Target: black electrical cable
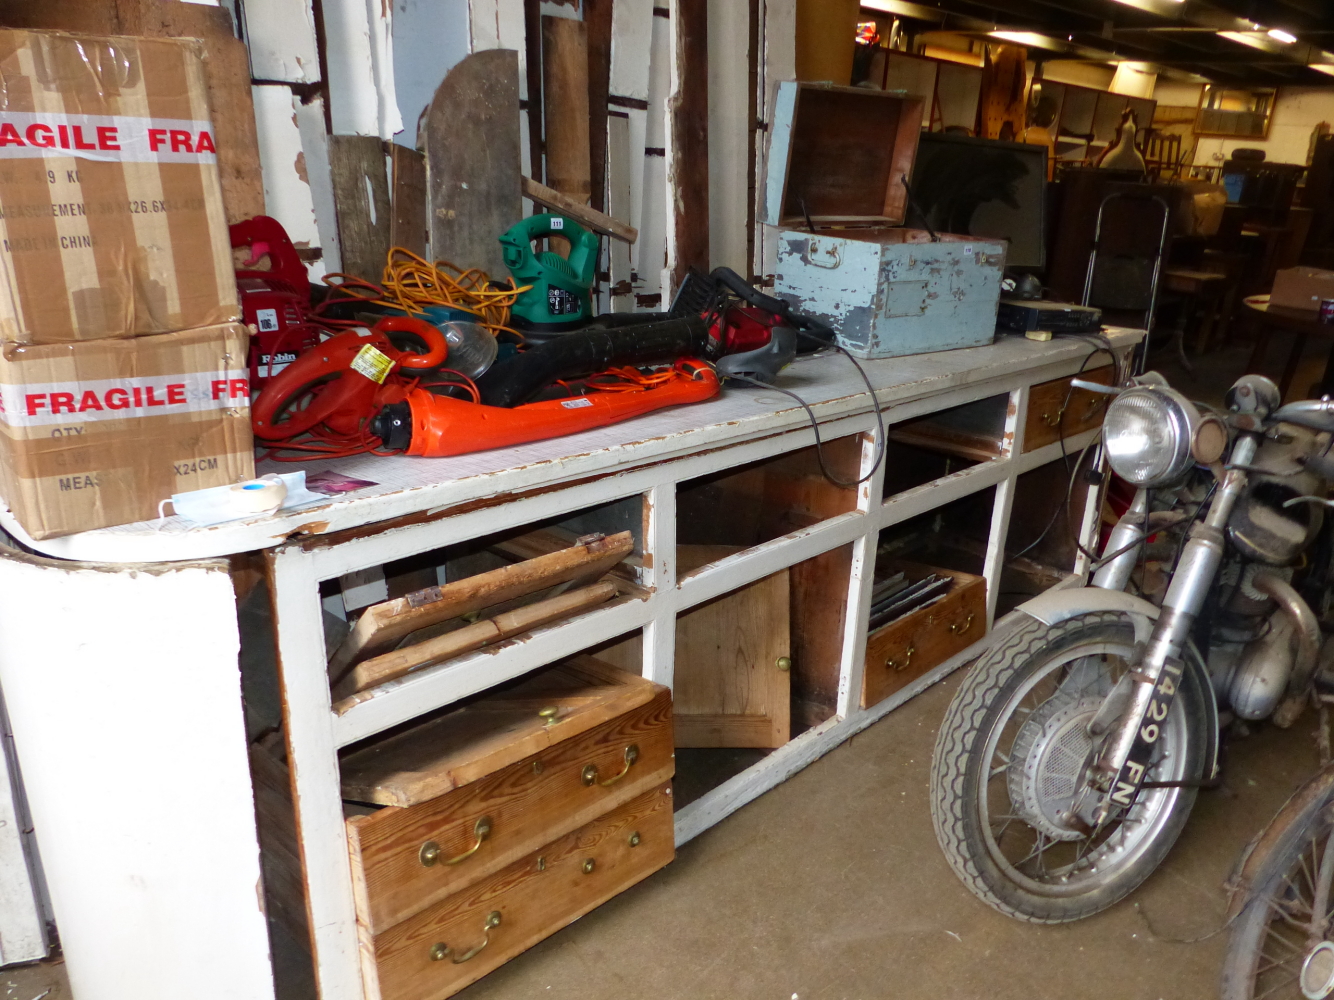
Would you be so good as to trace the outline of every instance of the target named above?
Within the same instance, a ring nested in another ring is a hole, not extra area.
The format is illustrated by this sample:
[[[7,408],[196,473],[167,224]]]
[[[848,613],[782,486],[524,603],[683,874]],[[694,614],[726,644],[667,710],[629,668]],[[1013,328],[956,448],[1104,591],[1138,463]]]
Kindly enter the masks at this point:
[[[823,444],[817,419],[811,407],[797,393],[742,374],[729,374],[726,378],[745,381],[763,389],[771,389],[784,394],[796,401],[807,414],[815,437],[817,459],[822,473],[827,480],[838,486],[846,488],[855,487],[871,479],[884,461],[887,448],[887,442],[882,408],[867,374],[856,358],[840,345],[830,343],[798,329],[798,335],[817,341],[823,346],[832,347],[848,358],[857,370],[866,386],[875,412],[877,424],[877,455],[869,471],[862,477],[852,481],[847,481],[833,475],[826,465],[823,453]]]

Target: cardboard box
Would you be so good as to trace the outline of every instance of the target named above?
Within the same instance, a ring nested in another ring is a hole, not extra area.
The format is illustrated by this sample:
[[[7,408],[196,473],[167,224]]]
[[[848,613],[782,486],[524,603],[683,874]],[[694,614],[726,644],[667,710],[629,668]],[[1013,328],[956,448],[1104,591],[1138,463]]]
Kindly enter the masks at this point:
[[[160,333],[236,321],[240,316],[201,63],[202,43],[189,39],[108,37],[0,29],[0,287],[0,340],[23,343],[60,343]]]
[[[0,494],[28,534],[38,539],[157,517],[159,503],[175,493],[227,484],[254,477],[247,361],[248,331],[237,323],[155,336],[61,345],[4,345],[0,352]]]
[[[1318,312],[1321,299],[1334,298],[1334,271],[1302,266],[1277,271],[1270,298],[1270,305],[1291,309]]]

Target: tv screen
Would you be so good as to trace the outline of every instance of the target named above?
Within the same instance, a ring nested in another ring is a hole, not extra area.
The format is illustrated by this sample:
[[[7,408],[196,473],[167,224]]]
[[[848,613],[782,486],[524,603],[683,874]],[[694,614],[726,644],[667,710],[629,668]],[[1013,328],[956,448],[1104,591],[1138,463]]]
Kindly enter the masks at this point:
[[[914,199],[922,214],[910,206],[905,225],[920,229],[928,227],[937,232],[1006,239],[1010,242],[1006,258],[1007,266],[1036,269],[1045,266],[1045,194],[1047,170],[1047,147],[936,132],[923,132],[910,181]]]

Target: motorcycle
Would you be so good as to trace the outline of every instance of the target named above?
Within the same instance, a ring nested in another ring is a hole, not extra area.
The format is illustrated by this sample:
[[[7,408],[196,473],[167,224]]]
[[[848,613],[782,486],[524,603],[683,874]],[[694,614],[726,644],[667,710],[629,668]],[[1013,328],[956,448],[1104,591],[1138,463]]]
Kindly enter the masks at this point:
[[[1328,483],[1334,479],[1334,400],[1308,400],[1283,405],[1272,381],[1250,374],[1232,386],[1219,413],[1190,402],[1153,372],[1115,389],[1075,380],[1078,387],[1115,394],[1106,411],[1096,469],[1105,464],[1137,492],[1109,534],[1085,587],[1051,590],[1018,606],[1017,623],[998,636],[964,679],[942,723],[933,757],[931,799],[936,834],[953,870],[974,894],[1002,913],[1039,924],[1070,922],[1104,910],[1134,890],[1160,864],[1181,831],[1199,790],[1217,781],[1220,710],[1242,719],[1292,725],[1311,698],[1322,647],[1321,620],[1334,621],[1331,611],[1331,531],[1325,530]],[[1327,953],[1334,985],[1334,949]]]

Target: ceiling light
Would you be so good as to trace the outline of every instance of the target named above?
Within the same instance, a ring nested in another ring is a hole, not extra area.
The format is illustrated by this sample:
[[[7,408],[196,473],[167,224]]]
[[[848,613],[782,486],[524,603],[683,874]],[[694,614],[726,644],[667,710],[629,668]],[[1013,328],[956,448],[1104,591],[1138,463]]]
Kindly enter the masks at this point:
[[[1291,44],[1297,41],[1296,37],[1288,32],[1275,28],[1267,31],[1268,37],[1284,44]]]
[[[1060,51],[1064,49],[1064,44],[1046,36],[1033,32],[1002,30],[988,31],[988,37],[994,38],[1029,47],[1036,47]]]
[[[1264,33],[1254,32],[1220,31],[1216,35],[1257,49],[1269,49],[1269,44]]]
[[[1334,64],[1310,64],[1309,68],[1329,75],[1334,76]]]

